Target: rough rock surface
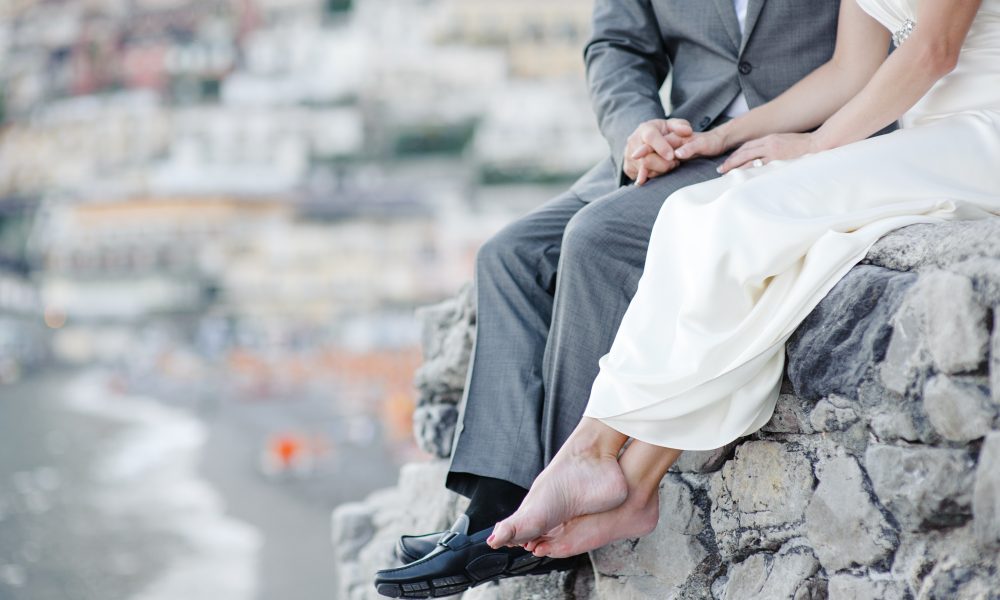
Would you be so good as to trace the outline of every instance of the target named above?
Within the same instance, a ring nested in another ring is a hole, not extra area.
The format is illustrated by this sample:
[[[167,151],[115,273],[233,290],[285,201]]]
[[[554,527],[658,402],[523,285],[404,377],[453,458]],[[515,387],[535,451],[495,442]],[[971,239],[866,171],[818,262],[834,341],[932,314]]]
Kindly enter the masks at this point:
[[[685,453],[661,484],[659,527],[643,539],[621,541],[591,553],[592,568],[483,586],[465,593],[468,599],[779,599],[1000,599],[1000,353],[1000,219],[983,221],[912,225],[887,234],[811,313],[787,344],[787,376],[772,420],[760,431],[714,452]],[[335,598],[377,598],[370,584],[373,571],[391,563],[391,549],[398,534],[442,529],[462,506],[460,500],[442,489],[446,460],[405,466],[398,487],[375,494],[366,502],[337,508],[333,519],[342,588]],[[474,314],[470,289],[458,298],[424,311],[426,363],[416,378],[422,396],[414,424],[420,447],[443,459],[449,453],[473,337]]]
[[[422,450],[438,458],[449,458],[465,383],[475,335],[474,289],[472,285],[466,285],[456,297],[433,306],[420,309],[417,314],[423,325],[422,343],[425,363],[415,373],[415,383],[418,393],[418,401],[413,420],[415,439]]]

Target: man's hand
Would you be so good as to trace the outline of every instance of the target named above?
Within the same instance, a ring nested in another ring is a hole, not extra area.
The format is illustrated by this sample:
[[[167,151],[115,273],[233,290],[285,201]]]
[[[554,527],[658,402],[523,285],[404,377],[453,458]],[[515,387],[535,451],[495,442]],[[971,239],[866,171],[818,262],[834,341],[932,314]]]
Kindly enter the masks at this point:
[[[642,185],[648,180],[666,173],[677,167],[679,161],[673,150],[682,145],[694,132],[687,120],[675,118],[673,119],[654,119],[642,123],[628,139],[624,153],[623,171],[627,176],[635,181],[637,185]]]

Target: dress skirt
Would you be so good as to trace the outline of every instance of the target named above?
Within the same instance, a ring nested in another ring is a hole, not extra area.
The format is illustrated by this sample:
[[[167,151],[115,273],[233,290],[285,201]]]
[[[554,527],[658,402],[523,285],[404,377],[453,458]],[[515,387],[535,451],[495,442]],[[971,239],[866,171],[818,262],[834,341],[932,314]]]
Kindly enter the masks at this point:
[[[811,311],[882,235],[905,225],[1000,216],[1000,111],[965,111],[821,153],[729,173],[724,177],[680,190],[666,199],[652,231],[644,272],[609,353],[603,357],[585,413],[628,436],[657,445],[686,450],[714,449],[757,430],[770,419],[781,385],[787,339]]]

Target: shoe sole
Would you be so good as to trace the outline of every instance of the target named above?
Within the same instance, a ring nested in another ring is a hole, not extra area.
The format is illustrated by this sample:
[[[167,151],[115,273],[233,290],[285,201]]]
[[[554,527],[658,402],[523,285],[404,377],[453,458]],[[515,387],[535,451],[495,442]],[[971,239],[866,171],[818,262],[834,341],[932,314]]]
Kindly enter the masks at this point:
[[[558,569],[560,565],[556,563],[552,569],[535,571],[546,559],[529,554],[516,558],[508,564],[507,555],[502,553],[491,553],[479,557],[467,565],[464,573],[445,577],[416,580],[405,583],[380,583],[376,588],[379,594],[390,598],[419,599],[443,597],[461,593],[473,587],[493,581],[514,576],[545,574]]]

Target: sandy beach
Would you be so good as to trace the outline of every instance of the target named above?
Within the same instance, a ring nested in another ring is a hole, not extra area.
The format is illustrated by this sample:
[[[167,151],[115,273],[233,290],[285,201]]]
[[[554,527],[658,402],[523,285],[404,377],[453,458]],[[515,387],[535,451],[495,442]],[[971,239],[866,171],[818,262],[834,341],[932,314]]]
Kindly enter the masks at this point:
[[[161,399],[149,394],[117,389],[109,373],[97,369],[82,371],[47,371],[0,389],[0,439],[5,440],[0,458],[0,598],[15,600],[161,600],[183,598],[194,600],[313,599],[332,598],[334,579],[329,533],[329,511],[339,503],[359,499],[372,490],[391,484],[397,471],[392,458],[378,443],[363,445],[339,443],[301,473],[274,473],[262,467],[261,453],[273,431],[335,423],[330,407],[308,401],[279,404],[220,398],[210,404]]]

